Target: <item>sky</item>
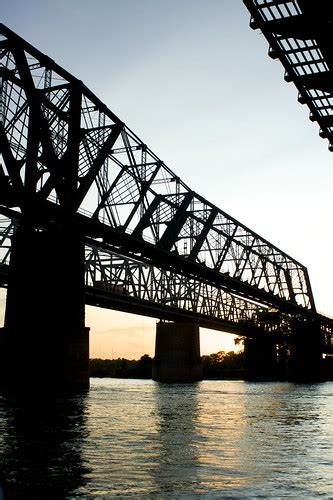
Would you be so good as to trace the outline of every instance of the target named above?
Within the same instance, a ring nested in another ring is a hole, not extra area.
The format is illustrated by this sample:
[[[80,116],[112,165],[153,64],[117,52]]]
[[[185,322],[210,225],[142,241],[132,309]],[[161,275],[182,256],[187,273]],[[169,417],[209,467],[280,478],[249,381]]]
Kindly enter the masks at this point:
[[[332,225],[333,156],[328,150],[326,141],[319,138],[317,124],[310,122],[308,109],[297,102],[297,92],[293,84],[284,82],[282,64],[267,57],[268,45],[261,32],[250,30],[248,12],[241,0],[60,0],[53,3],[40,0],[12,0],[2,5],[1,21],[81,80],[151,148],[188,186],[283,250],[308,268],[317,310],[333,317],[333,269],[330,263],[333,244]],[[138,357],[145,353],[153,354],[155,319],[86,307],[86,324],[91,327],[91,357]],[[232,335],[204,330],[201,335],[202,354],[234,348]]]

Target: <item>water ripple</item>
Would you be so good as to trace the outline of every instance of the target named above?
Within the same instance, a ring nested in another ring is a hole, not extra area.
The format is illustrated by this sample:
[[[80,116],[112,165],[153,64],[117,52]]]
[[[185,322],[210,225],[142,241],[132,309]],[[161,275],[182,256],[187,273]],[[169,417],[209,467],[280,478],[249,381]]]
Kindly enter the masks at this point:
[[[299,385],[283,383],[247,383],[235,381],[208,381],[186,385],[167,385],[145,380],[92,379],[91,391],[84,397],[52,401],[14,401],[0,396],[0,477],[5,497],[42,498],[106,498],[133,496],[167,498],[199,496],[205,498],[221,498],[314,497],[333,498],[333,384]]]

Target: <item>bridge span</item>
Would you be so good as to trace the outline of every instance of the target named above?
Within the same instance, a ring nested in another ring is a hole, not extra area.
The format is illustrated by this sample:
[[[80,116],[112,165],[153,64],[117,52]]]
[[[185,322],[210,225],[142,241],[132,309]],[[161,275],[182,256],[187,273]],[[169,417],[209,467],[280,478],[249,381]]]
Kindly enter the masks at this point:
[[[154,375],[159,380],[189,380],[200,378],[200,357],[197,326],[238,333],[246,338],[245,345],[252,368],[263,366],[263,373],[269,369],[266,363],[283,365],[292,379],[318,380],[322,353],[331,353],[333,320],[317,313],[307,270],[303,265],[192,190],[133,132],[80,81],[6,27],[0,24],[0,146],[1,282],[7,289],[5,324],[0,340],[3,354],[2,377],[21,384],[23,373],[29,384],[39,384],[41,372],[50,386],[80,388],[88,387],[89,340],[84,320],[84,303],[155,317],[168,322],[158,325]]]

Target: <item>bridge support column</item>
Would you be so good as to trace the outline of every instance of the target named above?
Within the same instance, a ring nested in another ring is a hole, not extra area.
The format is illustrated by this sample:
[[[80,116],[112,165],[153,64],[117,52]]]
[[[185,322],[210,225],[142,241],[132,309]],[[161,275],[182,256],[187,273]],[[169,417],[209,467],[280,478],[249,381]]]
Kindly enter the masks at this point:
[[[199,326],[193,323],[168,323],[158,322],[156,329],[155,356],[153,361],[152,376],[154,380],[165,382],[190,382],[197,381],[202,379],[202,366],[200,354],[200,349]]]
[[[247,371],[247,379],[250,380],[267,381],[272,380],[276,380],[278,376],[277,347],[275,341],[269,336],[265,337],[246,338],[244,342],[244,352]]]
[[[290,355],[288,369],[288,379],[292,381],[308,383],[322,381],[322,370],[323,366],[322,355],[322,351],[323,343],[319,324],[314,321],[301,321],[295,320],[292,325],[292,334],[290,344]]]
[[[13,237],[6,306],[3,348],[5,360],[5,384],[16,388],[43,389],[50,391],[75,391],[89,388],[89,330],[84,323],[84,238],[73,228],[50,229],[39,233],[33,229],[19,228]]]

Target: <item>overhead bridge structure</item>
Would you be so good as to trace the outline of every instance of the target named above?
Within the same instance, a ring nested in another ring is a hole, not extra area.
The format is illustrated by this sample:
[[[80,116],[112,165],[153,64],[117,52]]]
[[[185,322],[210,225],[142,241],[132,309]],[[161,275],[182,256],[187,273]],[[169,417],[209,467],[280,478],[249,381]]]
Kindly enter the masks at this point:
[[[329,151],[333,151],[333,41],[332,36],[333,14],[333,2],[322,0],[311,1],[305,0],[243,0],[251,15],[250,26],[254,29],[260,29],[269,43],[268,55],[273,59],[279,59],[285,68],[284,78],[286,82],[293,82],[298,91],[298,102],[308,105],[310,112],[310,120],[318,123],[320,137],[328,140]]]
[[[156,379],[199,379],[198,325],[241,334],[246,338],[245,344],[260,365],[259,356],[284,361],[288,357],[291,372],[295,378],[317,378],[322,353],[331,351],[333,321],[317,313],[307,270],[303,265],[190,189],[160,158],[80,81],[6,27],[0,24],[0,250],[1,254],[0,281],[7,289],[5,324],[0,340],[3,357],[3,378],[19,383],[23,373],[30,384],[38,384],[42,373],[50,386],[80,388],[88,386],[89,333],[84,321],[84,303],[156,317],[171,322],[158,325],[155,362]]]

